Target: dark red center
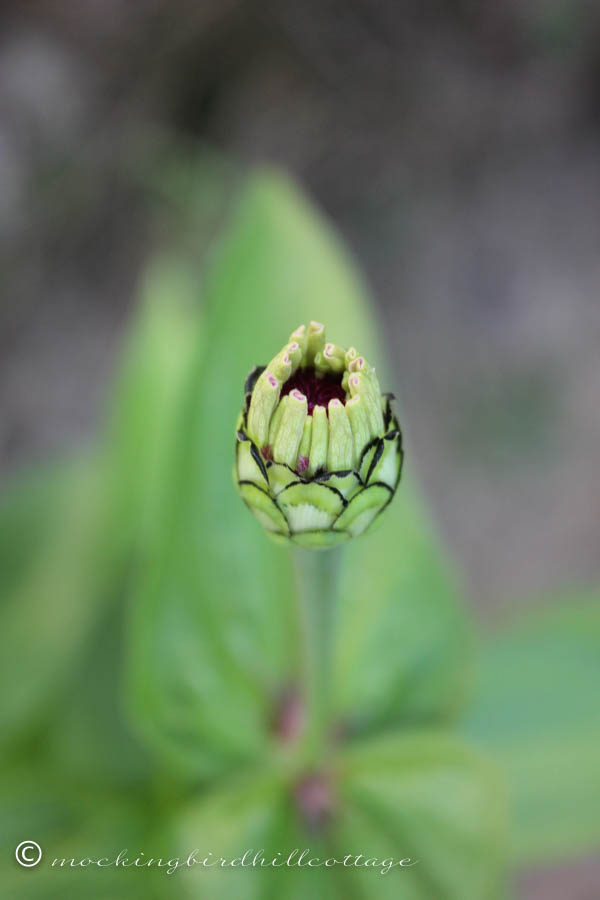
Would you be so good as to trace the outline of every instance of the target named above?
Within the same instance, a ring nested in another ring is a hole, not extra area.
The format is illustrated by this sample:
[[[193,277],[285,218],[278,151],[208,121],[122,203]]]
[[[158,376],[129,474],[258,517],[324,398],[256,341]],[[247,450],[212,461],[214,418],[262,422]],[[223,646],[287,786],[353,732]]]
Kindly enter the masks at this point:
[[[329,400],[338,399],[345,404],[346,394],[342,386],[342,377],[334,375],[327,374],[322,377],[318,377],[314,369],[298,369],[282,387],[281,396],[289,394],[295,388],[307,397],[308,413],[311,416],[316,405],[324,406],[327,411]]]

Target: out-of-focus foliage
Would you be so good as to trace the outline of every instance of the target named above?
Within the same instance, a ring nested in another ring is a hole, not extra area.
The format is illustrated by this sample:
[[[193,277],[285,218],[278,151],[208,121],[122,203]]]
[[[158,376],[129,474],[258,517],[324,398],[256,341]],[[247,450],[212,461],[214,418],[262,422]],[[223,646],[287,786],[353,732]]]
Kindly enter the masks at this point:
[[[463,613],[457,601],[448,561],[424,520],[424,515],[407,478],[400,502],[394,503],[388,512],[389,523],[381,525],[373,535],[368,535],[348,552],[341,582],[339,615],[336,627],[335,699],[340,713],[359,731],[388,728],[392,723],[405,726],[449,721],[462,705],[469,668],[469,637]]]
[[[501,787],[493,769],[447,731],[468,696],[470,638],[446,558],[428,526],[410,477],[378,531],[353,544],[344,556],[337,600],[332,692],[335,735],[322,771],[332,798],[327,825],[314,830],[298,802],[298,786],[308,773],[301,749],[274,727],[282,699],[298,681],[300,632],[293,567],[286,551],[272,545],[236,497],[231,480],[233,432],[245,374],[254,363],[264,361],[296,324],[318,316],[340,343],[359,342],[372,359],[380,359],[372,314],[357,275],[339,242],[288,181],[269,172],[249,181],[208,276],[182,252],[151,267],[114,390],[115,398],[105,438],[83,459],[25,480],[8,493],[0,509],[2,729],[2,804],[3,884],[10,898],[200,896],[230,898],[407,896],[408,900],[491,900],[501,889],[504,813]],[[532,651],[552,672],[531,682],[540,692],[518,695],[511,646],[485,657],[476,710],[510,707],[505,726],[486,732],[487,714],[473,712],[467,732],[493,749],[516,792],[516,845],[525,859],[563,838],[570,853],[589,846],[594,833],[590,814],[577,819],[565,791],[562,831],[536,837],[551,786],[525,775],[535,736],[527,732],[528,700],[539,715],[557,683],[548,654],[576,654],[580,636],[576,625],[555,629]],[[195,848],[233,858],[252,846],[274,852],[309,846],[315,855],[358,854],[419,858],[417,866],[382,875],[366,870],[194,870],[171,877],[157,870],[51,869],[51,858],[113,857],[125,847],[131,855],[185,856]],[[44,862],[35,870],[19,869],[11,856],[17,842],[35,838],[45,849]],[[565,766],[561,742],[550,740],[554,719],[550,707],[539,728],[548,730],[548,751]],[[567,735],[576,743],[580,717],[573,712]],[[584,669],[576,670],[582,706],[585,710]],[[588,760],[584,734],[576,760]],[[510,753],[499,752],[505,730]]]
[[[518,863],[562,859],[597,850],[600,845],[600,771],[599,758],[600,736],[600,708],[598,702],[600,679],[600,597],[596,593],[588,596],[574,594],[563,599],[552,612],[529,620],[496,637],[486,645],[478,667],[477,692],[465,726],[466,733],[495,758],[507,775],[512,808],[511,856]]]
[[[338,814],[334,825],[319,834],[306,834],[289,804],[289,774],[273,771],[238,777],[189,806],[178,821],[177,833],[179,845],[222,846],[230,858],[238,855],[241,846],[285,851],[310,846],[314,855],[343,859],[348,853],[361,852],[365,858],[420,860],[416,865],[380,875],[378,869],[331,868],[327,871],[262,870],[249,878],[246,871],[219,872],[212,870],[197,872],[189,881],[190,897],[206,882],[208,895],[247,898],[289,895],[290,883],[297,879],[290,896],[390,898],[453,897],[492,897],[500,862],[500,846],[489,837],[501,832],[503,821],[503,798],[489,789],[495,777],[480,759],[443,733],[415,731],[353,744],[339,754],[337,786]]]
[[[59,688],[65,684],[76,662],[80,658],[106,596],[108,586],[103,543],[99,526],[102,503],[99,472],[94,460],[85,460],[68,468],[64,467],[44,476],[37,475],[32,483],[10,491],[0,513],[3,567],[3,602],[0,608],[0,629],[3,647],[0,656],[0,688],[2,703],[2,724],[0,742],[5,743],[21,736],[46,713]]]

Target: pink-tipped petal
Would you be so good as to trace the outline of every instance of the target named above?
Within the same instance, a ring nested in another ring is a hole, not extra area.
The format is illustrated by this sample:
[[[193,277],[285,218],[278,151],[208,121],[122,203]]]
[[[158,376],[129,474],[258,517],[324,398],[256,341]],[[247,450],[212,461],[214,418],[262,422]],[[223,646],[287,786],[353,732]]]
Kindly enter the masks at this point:
[[[309,458],[305,456],[299,456],[298,461],[297,468],[298,474],[302,474],[308,469],[309,463]]]

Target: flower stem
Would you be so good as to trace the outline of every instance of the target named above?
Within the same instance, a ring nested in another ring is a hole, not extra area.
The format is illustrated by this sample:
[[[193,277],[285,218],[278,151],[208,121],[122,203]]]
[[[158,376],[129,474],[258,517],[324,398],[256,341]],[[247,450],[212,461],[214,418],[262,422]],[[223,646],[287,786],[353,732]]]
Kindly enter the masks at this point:
[[[304,701],[306,712],[305,740],[306,760],[311,766],[322,760],[327,748],[327,741],[331,720],[331,672],[335,618],[335,609],[341,553],[340,547],[328,551],[294,550],[295,559],[301,640],[301,659]]]

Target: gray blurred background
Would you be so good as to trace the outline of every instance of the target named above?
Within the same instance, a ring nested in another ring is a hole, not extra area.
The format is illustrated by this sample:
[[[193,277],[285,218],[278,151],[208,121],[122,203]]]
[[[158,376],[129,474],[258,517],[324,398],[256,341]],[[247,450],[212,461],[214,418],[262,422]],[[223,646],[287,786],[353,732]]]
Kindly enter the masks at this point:
[[[444,535],[465,569],[469,602],[486,621],[504,621],[522,606],[565,585],[596,582],[600,571],[600,4],[592,0],[420,0],[281,0],[259,4],[237,0],[45,0],[36,3],[3,1],[0,11],[0,255],[2,286],[0,345],[0,467],[3,477],[85,442],[99,425],[109,376],[132,308],[139,271],[170,226],[148,189],[147,174],[172,152],[226,159],[239,168],[271,160],[291,170],[340,229],[374,288],[395,370],[410,444],[409,465],[417,469]],[[526,875],[527,898],[597,898],[598,869],[584,866],[560,873]]]

